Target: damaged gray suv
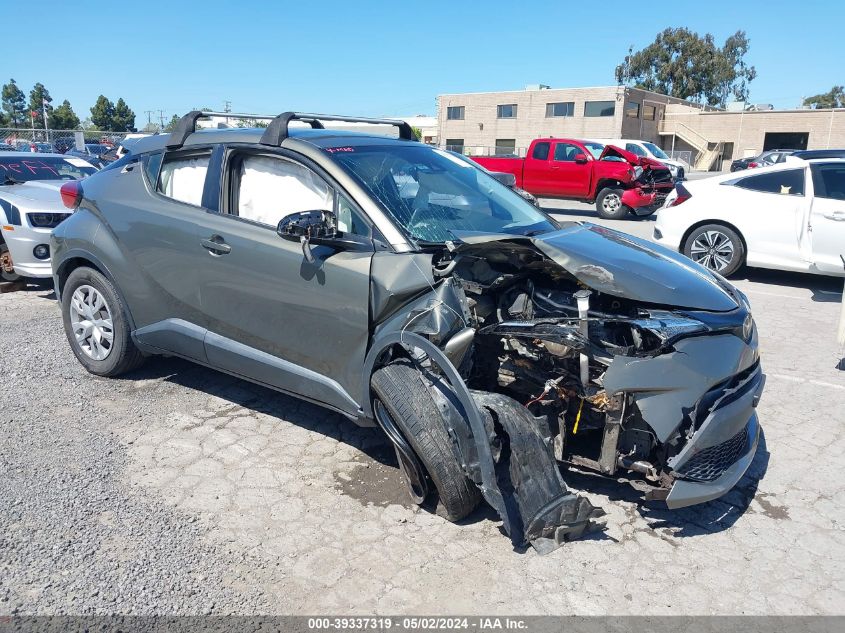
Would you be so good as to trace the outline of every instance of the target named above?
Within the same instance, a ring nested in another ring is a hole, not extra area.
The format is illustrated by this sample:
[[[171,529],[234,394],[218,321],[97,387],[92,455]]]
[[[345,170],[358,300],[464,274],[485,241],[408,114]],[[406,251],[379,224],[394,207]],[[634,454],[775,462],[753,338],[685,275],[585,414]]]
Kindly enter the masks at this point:
[[[64,184],[62,198],[75,212],[52,233],[52,266],[68,341],[81,364],[94,375],[115,376],[138,367],[149,354],[179,356],[332,409],[360,425],[381,427],[394,446],[411,498],[456,522],[485,500],[498,512],[515,545],[530,543],[543,553],[602,524],[603,511],[565,485],[566,468],[590,471],[629,482],[647,499],[678,508],[718,498],[736,485],[754,458],[759,432],[755,409],[763,387],[756,328],[745,296],[721,277],[661,246],[589,223],[558,223],[485,172],[453,154],[415,141],[406,122],[286,113],[272,119],[266,129],[195,130],[197,120],[210,113],[193,112],[183,117],[173,134],[140,139],[126,156],[84,181]],[[364,122],[398,127],[398,138],[323,128],[326,120]]]

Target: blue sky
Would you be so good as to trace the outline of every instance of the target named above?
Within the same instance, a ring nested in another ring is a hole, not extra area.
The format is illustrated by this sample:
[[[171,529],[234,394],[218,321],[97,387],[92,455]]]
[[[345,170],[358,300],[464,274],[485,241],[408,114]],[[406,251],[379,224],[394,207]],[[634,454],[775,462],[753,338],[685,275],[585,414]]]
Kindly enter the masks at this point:
[[[0,0],[0,15],[14,14],[14,33],[27,35],[5,48],[0,73],[2,83],[13,77],[27,94],[37,80],[45,84],[56,101],[68,98],[80,118],[85,118],[100,92],[114,101],[122,96],[136,113],[138,128],[147,122],[146,110],[164,110],[167,117],[197,107],[221,108],[227,99],[235,112],[277,113],[289,109],[363,115],[435,114],[435,95],[449,92],[515,90],[536,82],[558,87],[613,85],[615,68],[631,45],[640,49],[666,26],[685,26],[700,33],[711,32],[719,43],[738,29],[746,30],[752,42],[747,61],[758,69],[758,78],[751,85],[751,100],[788,108],[798,105],[802,96],[821,92],[845,81],[840,50],[845,3],[815,0],[758,2],[751,0],[676,2],[573,2],[497,1],[359,2],[324,0],[317,2],[190,2],[147,0],[141,3],[75,1],[40,3],[44,11],[20,11],[20,3]],[[79,28],[84,45],[74,52],[74,30]],[[58,50],[50,45],[63,40]]]

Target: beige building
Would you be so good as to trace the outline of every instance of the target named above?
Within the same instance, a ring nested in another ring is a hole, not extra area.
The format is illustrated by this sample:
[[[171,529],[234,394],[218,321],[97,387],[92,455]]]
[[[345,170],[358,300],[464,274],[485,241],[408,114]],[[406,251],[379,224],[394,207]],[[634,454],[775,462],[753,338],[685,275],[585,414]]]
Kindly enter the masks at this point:
[[[645,90],[617,86],[586,88],[551,89],[541,84],[518,91],[456,94],[445,94],[438,97],[438,144],[473,155],[508,154],[523,155],[531,140],[540,137],[599,138],[635,138],[653,142],[696,169],[727,169],[732,159],[775,148],[816,149],[845,146],[845,110],[724,111]]]

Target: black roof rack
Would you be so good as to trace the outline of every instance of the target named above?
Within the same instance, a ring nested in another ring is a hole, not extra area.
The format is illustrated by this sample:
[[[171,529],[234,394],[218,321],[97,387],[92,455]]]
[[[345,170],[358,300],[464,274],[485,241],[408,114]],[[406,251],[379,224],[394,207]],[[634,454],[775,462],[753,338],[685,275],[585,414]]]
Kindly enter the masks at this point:
[[[382,119],[362,117],[352,117],[336,115],[328,115],[291,112],[285,112],[274,118],[263,134],[260,143],[265,145],[278,146],[288,137],[288,126],[291,120],[297,120],[310,123],[312,127],[322,128],[321,120],[390,125],[398,127],[399,132],[399,138],[406,140],[416,140],[411,127],[407,122],[395,119]]]
[[[292,119],[308,123],[313,129],[323,129],[322,120],[390,125],[395,126],[399,129],[399,138],[407,140],[416,140],[411,127],[408,123],[402,120],[315,114],[292,112],[285,112],[277,116],[223,112],[202,111],[194,110],[181,117],[171,134],[167,144],[167,149],[176,149],[181,148],[188,137],[196,131],[196,121],[201,118],[216,116],[244,120],[269,120],[270,124],[265,130],[260,140],[260,144],[275,146],[279,146],[288,135],[288,126]]]

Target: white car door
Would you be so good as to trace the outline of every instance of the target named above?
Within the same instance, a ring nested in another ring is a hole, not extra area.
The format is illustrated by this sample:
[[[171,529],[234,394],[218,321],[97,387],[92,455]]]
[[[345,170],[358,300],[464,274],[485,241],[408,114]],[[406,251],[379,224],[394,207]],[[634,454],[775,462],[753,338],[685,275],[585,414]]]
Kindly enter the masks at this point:
[[[735,211],[738,225],[748,246],[747,260],[750,265],[802,271],[809,268],[810,251],[806,235],[806,219],[810,201],[809,196],[805,196],[806,167],[800,166],[793,169],[782,169],[745,176],[733,183],[737,189],[733,203],[743,207]]]
[[[845,212],[845,161],[811,164],[812,181],[814,193],[810,215],[812,254],[814,264],[820,272],[845,275]]]

